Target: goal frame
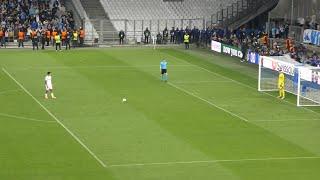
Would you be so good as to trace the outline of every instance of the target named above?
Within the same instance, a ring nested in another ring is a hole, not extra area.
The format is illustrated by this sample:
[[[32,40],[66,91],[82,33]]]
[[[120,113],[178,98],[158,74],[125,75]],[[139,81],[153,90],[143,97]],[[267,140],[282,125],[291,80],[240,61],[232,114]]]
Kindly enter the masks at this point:
[[[298,64],[294,64],[292,63],[290,68],[294,69],[294,75],[289,74],[285,72],[286,76],[289,76],[293,78],[297,78],[297,82],[292,82],[294,84],[296,83],[296,87],[294,87],[293,91],[289,90],[286,87],[285,91],[288,93],[295,95],[297,99],[295,104],[299,107],[306,106],[310,106],[315,107],[320,106],[320,100],[317,101],[302,95],[301,90],[302,92],[302,80],[311,83],[316,83],[320,87],[320,67],[304,66],[306,65]],[[264,56],[262,56],[259,60],[258,82],[258,91],[261,92],[271,92],[278,91],[278,89],[277,88],[263,89],[261,85],[262,81],[262,79],[263,69],[267,69],[270,71],[274,72],[278,72],[280,71],[276,68],[272,69],[271,68],[267,68],[263,66]],[[319,80],[319,81],[315,82],[313,82],[313,73],[315,72],[319,72],[318,76]],[[311,102],[313,102],[309,104],[302,104],[300,99],[304,99]],[[281,62],[281,60],[278,60],[274,59],[275,64],[280,63],[291,64],[287,62]],[[303,74],[301,73],[305,73],[306,71],[308,75]],[[319,90],[319,97],[320,95],[320,89]]]

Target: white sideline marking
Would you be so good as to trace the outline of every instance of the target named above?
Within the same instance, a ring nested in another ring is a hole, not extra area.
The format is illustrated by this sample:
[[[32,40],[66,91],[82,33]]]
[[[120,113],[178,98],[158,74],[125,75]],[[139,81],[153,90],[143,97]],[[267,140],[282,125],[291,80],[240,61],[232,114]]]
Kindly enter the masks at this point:
[[[201,100],[209,104],[210,105],[215,107],[227,113],[244,121],[248,122],[249,121],[245,118],[234,113],[219,106],[205,99],[200,97],[201,96],[198,96],[191,92],[183,88],[177,86],[169,82],[168,83],[169,85],[179,90],[184,92],[185,93]]]
[[[0,94],[3,94],[11,92],[17,92],[22,90],[18,89],[13,89],[11,90],[5,90],[0,92]]]
[[[120,69],[125,68],[130,68],[128,69],[143,67],[161,67],[158,65],[131,65],[133,66],[127,65],[105,65],[107,66],[99,65],[95,66],[74,66],[70,67],[64,66],[53,66],[49,68],[52,69],[78,69],[101,68],[108,68],[112,69],[112,68],[116,69],[116,68]],[[48,67],[18,67],[14,68],[11,69],[14,69],[33,69],[47,69]],[[194,67],[194,65],[171,65],[171,67]]]
[[[175,82],[173,83],[182,84],[194,84],[209,83],[230,83],[233,81],[225,80],[226,81],[220,80],[213,81],[215,80],[211,81],[184,81],[186,82],[180,81]]]
[[[6,74],[27,94],[37,103],[41,106],[43,110],[44,110],[60,125],[78,142],[88,153],[94,157],[103,167],[107,167],[105,163],[96,156],[81,140],[70,130],[53,114],[43,105],[20,83],[4,68],[2,68],[3,72]]]
[[[310,118],[312,119],[291,119],[277,120],[249,120],[249,122],[283,122],[298,121],[320,121],[320,119],[314,119]]]
[[[51,123],[56,123],[56,121],[51,121],[43,120],[32,118],[25,117],[21,116],[12,115],[10,114],[0,113],[0,116],[12,118],[25,120],[32,121],[40,122]]]
[[[233,162],[239,162],[258,161],[268,161],[287,160],[297,160],[316,159],[320,159],[320,157],[314,156],[316,157],[284,157],[266,158],[261,158],[243,159],[234,159],[216,160],[198,161],[184,161],[168,162],[164,162],[146,163],[126,164],[117,164],[107,166],[109,167],[130,167],[143,166],[162,165],[168,165],[187,164],[193,164],[210,163],[214,163]]]

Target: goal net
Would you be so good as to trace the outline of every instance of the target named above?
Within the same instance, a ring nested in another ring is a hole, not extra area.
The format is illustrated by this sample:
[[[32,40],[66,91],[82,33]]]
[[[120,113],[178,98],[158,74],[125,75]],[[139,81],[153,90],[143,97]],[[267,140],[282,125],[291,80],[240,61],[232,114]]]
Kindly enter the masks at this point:
[[[300,106],[319,106],[320,104],[320,68],[306,68],[302,67],[304,68],[299,68],[298,88],[297,95],[297,105]]]
[[[280,69],[285,75],[285,91],[289,93],[293,94],[297,96],[297,106],[320,106],[320,68],[316,68],[309,66],[304,66],[299,63],[288,62],[288,59],[285,59],[285,57],[261,57],[259,64],[259,68],[258,91],[278,91],[278,78]]]

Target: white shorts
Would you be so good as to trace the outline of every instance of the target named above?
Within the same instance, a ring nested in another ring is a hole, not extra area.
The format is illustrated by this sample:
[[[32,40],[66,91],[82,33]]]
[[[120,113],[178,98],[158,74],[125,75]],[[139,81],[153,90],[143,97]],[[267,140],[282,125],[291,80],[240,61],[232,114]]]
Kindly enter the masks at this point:
[[[46,84],[45,87],[47,91],[50,90],[54,89],[52,88],[52,84]]]

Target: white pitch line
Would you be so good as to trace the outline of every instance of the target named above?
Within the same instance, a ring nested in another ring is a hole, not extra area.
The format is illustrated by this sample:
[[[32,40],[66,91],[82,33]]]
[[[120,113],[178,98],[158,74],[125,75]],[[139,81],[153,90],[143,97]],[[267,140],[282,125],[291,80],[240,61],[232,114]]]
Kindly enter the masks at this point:
[[[12,118],[25,120],[32,121],[40,122],[51,123],[56,123],[56,121],[51,121],[43,120],[32,118],[25,117],[21,116],[12,115],[10,114],[0,113],[0,116]]]
[[[69,129],[53,114],[39,101],[20,83],[4,68],[2,68],[3,72],[6,74],[27,94],[37,103],[41,106],[43,110],[44,110],[60,125],[78,142],[90,155],[100,163],[103,167],[107,167],[107,165],[94,154],[93,151],[90,150],[87,145],[84,144],[73,132]]]
[[[320,121],[320,119],[285,119],[283,120],[249,120],[249,122],[288,122],[292,121],[290,122],[295,121]]]
[[[182,84],[194,84],[209,83],[230,83],[233,81],[228,81],[224,80],[226,81],[220,80],[216,80],[218,81],[184,81],[186,82],[180,81],[175,82],[173,83]]]
[[[227,162],[225,163],[232,162],[241,162],[260,161],[271,161],[290,160],[299,160],[316,159],[320,159],[320,157],[316,156],[312,157],[283,157],[265,158],[258,158],[240,159],[232,159],[216,160],[198,161],[184,161],[168,162],[164,162],[146,163],[126,164],[116,164],[107,166],[110,168],[115,167],[129,167],[144,166],[163,165],[168,165],[187,164],[194,164],[213,163],[220,163]]]
[[[117,69],[127,68],[131,68],[148,67],[159,67],[159,65],[131,65],[133,66],[127,65],[108,65],[102,66],[104,65],[98,66],[100,65],[94,66],[95,65],[91,66],[74,66],[70,67],[64,66],[51,66],[50,69],[91,69],[89,68],[95,69],[100,68],[109,69],[114,69],[119,68]],[[23,69],[48,69],[48,67],[20,67],[22,68],[17,67],[15,68],[11,68],[14,69],[18,69],[16,70]],[[173,67],[192,67],[195,65],[170,65]]]
[[[11,90],[5,90],[0,92],[0,94],[5,94],[11,92],[17,92],[22,90],[18,89],[13,89]]]
[[[248,120],[247,119],[232,112],[211,102],[199,96],[198,96],[191,92],[183,88],[177,86],[172,83],[168,82],[169,85],[189,95],[194,97],[207,103],[212,106],[214,106],[214,107],[223,111],[229,114],[242,120],[246,122],[248,122]]]

